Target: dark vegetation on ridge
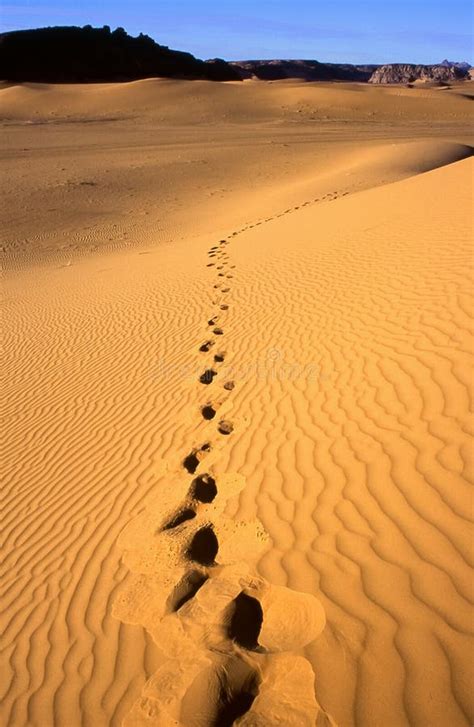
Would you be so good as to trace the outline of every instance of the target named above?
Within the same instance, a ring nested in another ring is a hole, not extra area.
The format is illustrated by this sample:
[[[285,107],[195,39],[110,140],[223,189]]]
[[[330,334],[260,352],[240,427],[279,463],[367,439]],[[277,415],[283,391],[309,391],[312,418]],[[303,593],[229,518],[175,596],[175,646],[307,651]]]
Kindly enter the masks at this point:
[[[121,27],[113,31],[107,26],[98,28],[86,27],[55,27],[16,31],[0,34],[0,78],[7,81],[66,82],[85,82],[126,81],[149,77],[164,77],[218,80],[240,80],[239,74],[227,63],[219,59],[205,62],[188,53],[173,50],[158,44],[149,36],[141,34],[137,37],[131,37]]]

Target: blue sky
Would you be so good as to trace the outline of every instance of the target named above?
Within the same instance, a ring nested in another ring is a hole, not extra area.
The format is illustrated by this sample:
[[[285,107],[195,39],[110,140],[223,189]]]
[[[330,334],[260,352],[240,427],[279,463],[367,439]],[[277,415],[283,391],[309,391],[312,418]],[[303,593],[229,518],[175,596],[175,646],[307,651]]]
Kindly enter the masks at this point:
[[[471,0],[241,0],[234,2],[225,0],[114,0],[0,0],[0,27],[2,31],[50,25],[109,25],[113,28],[121,26],[134,36],[142,31],[168,47],[189,51],[201,58],[221,57],[231,60],[259,58],[298,58],[362,63],[403,62],[434,63],[447,57],[451,60],[473,60],[472,43],[473,17]]]

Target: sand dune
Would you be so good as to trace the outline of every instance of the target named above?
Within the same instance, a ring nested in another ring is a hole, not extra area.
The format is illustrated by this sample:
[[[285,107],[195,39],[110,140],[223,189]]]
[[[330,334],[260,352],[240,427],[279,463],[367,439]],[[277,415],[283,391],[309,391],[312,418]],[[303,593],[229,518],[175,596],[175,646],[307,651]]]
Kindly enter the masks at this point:
[[[283,114],[276,130],[260,115],[273,97],[336,93],[350,109],[354,93],[383,110],[396,90],[246,83],[244,93],[256,100],[252,121],[217,122],[214,131],[192,129],[181,109],[181,126],[166,129],[144,111],[142,126],[124,119],[99,129],[93,123],[58,123],[54,138],[46,124],[19,124],[37,104],[45,118],[63,93],[65,108],[74,109],[74,89],[10,88],[9,147],[2,154],[18,175],[12,180],[13,219],[6,231],[6,414],[8,423],[2,575],[2,725],[205,725],[219,717],[222,724],[470,725],[474,713],[471,692],[472,600],[469,539],[471,452],[468,419],[472,377],[472,222],[469,207],[473,176],[466,122],[449,116],[454,92],[435,111],[445,115],[435,130],[421,122],[424,94],[401,112],[407,116],[389,129],[385,121],[363,133],[360,111],[339,126],[334,117],[325,131]],[[170,93],[169,109],[193,89],[220,108],[233,103],[234,83],[212,92],[207,84],[150,81],[110,88],[109,110],[119,113],[120,94]],[[89,111],[83,98],[76,102],[84,117],[106,107],[106,88]],[[107,223],[132,237],[99,243]],[[75,185],[71,191],[58,186],[63,163]],[[129,184],[130,200],[118,220],[115,207]],[[21,162],[21,149],[37,140],[37,149]],[[156,146],[149,139],[153,123],[163,136]],[[428,92],[424,114],[441,92]],[[150,210],[149,221],[137,224],[136,215]],[[86,247],[76,228],[85,224]]]
[[[473,95],[472,84],[466,82],[442,88],[409,88],[397,86],[375,88],[366,84],[346,83],[301,83],[297,81],[275,82],[230,82],[217,84],[207,81],[179,81],[168,79],[146,79],[122,84],[66,84],[58,85],[30,83],[16,85],[2,84],[2,119],[35,121],[48,119],[54,121],[54,117],[92,119],[101,116],[109,117],[117,114],[122,118],[138,113],[141,119],[152,118],[156,120],[176,121],[180,124],[221,123],[224,119],[252,122],[257,120],[285,118],[294,114],[321,117],[322,110],[327,116],[325,120],[341,118],[342,112],[354,120],[362,121],[365,112],[369,117],[382,115],[394,122],[399,117],[419,120],[431,118],[444,121],[453,118],[469,119],[470,110],[468,102]],[[184,103],[192,119],[183,115]]]
[[[364,154],[373,149],[372,157],[379,155],[378,147],[402,141],[472,143],[470,83],[442,91],[417,89],[377,88],[360,84],[239,83],[183,82],[150,79],[124,84],[46,86],[38,83],[0,88],[5,144],[0,153],[5,182],[1,221],[8,266],[18,267],[61,257],[66,262],[85,253],[193,238],[246,224],[336,189],[359,189],[378,182],[370,168],[375,159],[364,162]],[[401,177],[395,169],[390,170],[390,158],[378,178],[389,182]],[[346,168],[350,159],[365,167],[357,178]],[[404,155],[407,174],[413,173],[408,154]],[[328,178],[340,172],[347,180]]]

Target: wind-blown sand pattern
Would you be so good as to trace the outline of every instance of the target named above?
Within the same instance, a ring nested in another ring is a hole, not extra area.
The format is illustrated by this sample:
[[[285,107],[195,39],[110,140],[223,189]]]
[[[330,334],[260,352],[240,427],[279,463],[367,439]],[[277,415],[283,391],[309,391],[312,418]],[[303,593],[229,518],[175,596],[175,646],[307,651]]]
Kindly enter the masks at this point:
[[[125,561],[136,577],[125,586],[114,604],[113,614],[127,623],[143,625],[168,658],[147,683],[143,694],[123,724],[190,725],[266,725],[270,724],[313,725],[323,713],[314,696],[314,674],[308,661],[297,655],[280,653],[303,648],[319,636],[325,625],[324,611],[315,596],[268,584],[249,567],[268,540],[258,521],[233,521],[224,514],[226,503],[244,489],[245,481],[237,476],[213,476],[213,470],[206,472],[224,443],[220,438],[234,433],[233,421],[221,418],[216,425],[213,420],[225,411],[227,402],[235,388],[235,381],[225,381],[215,400],[206,402],[195,415],[203,423],[198,429],[201,439],[183,459],[179,467],[194,479],[180,483],[179,472],[168,472],[155,507],[135,520],[121,538],[126,549]],[[199,352],[212,358],[195,382],[195,388],[219,384],[222,364],[228,365],[228,354],[214,348],[224,330],[219,324],[231,307],[227,301],[233,300],[226,282],[234,277],[227,250],[230,240],[224,239],[209,249],[207,267],[214,267],[214,315],[206,321],[212,335],[199,346]]]
[[[458,726],[472,724],[472,596],[470,535],[472,294],[472,166],[466,90],[381,89],[319,84],[214,84],[149,81],[102,89],[22,87],[2,89],[9,146],[1,155],[11,175],[11,220],[4,226],[7,274],[5,284],[7,460],[3,516],[2,617],[2,725],[212,724],[278,724],[276,714],[295,724]]]

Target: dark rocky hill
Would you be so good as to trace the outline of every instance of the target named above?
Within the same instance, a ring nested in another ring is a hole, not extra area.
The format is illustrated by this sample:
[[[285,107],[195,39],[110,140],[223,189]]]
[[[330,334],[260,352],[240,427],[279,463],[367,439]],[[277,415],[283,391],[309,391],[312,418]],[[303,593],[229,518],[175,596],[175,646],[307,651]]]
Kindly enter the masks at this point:
[[[378,65],[362,65],[342,64],[322,63],[315,60],[248,60],[229,63],[244,78],[254,77],[263,80],[279,80],[289,78],[297,78],[307,81],[367,81]]]
[[[55,27],[16,31],[0,34],[0,79],[9,81],[74,82],[123,81],[156,76],[182,78],[197,78],[215,80],[240,80],[240,75],[229,64],[219,59],[209,62],[204,62],[187,53],[173,50],[158,44],[149,36],[141,34],[137,37],[131,37],[121,28],[111,31],[109,27],[98,28],[86,27]]]
[[[377,83],[409,83],[419,80],[447,83],[469,77],[470,64],[445,61],[435,65],[398,64],[374,65],[363,65],[324,63],[313,60],[253,60],[229,62],[219,59],[202,61],[187,53],[170,49],[157,43],[147,35],[129,36],[122,27],[113,31],[107,26],[101,28],[73,27],[53,27],[16,31],[0,34],[0,79],[15,82],[29,81],[57,83],[72,82],[124,81],[150,77],[162,77],[204,79],[217,81],[240,80],[253,77],[264,80],[275,80],[297,78],[307,81],[351,81]]]

